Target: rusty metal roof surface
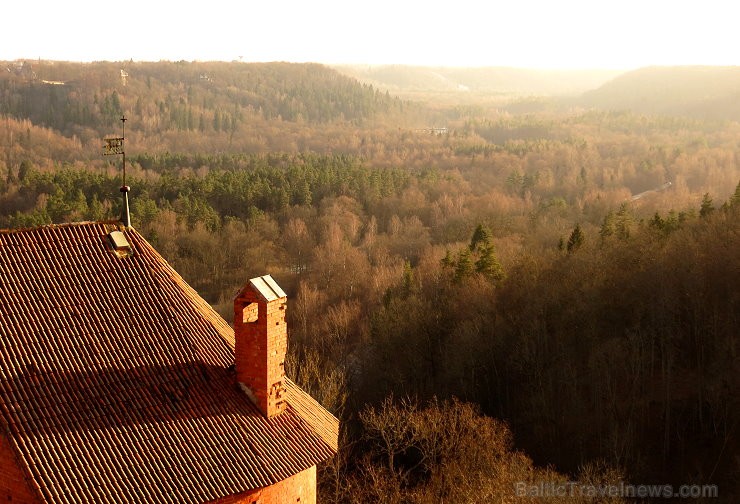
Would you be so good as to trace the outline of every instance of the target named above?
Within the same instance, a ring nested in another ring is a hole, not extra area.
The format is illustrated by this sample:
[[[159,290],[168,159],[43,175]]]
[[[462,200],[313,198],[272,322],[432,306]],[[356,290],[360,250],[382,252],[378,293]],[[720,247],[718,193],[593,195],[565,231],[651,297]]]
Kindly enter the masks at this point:
[[[17,453],[18,460],[43,502],[123,502],[193,503],[206,501],[273,484],[334,455],[336,420],[290,381],[287,410],[268,420],[236,387],[228,368],[233,362],[234,331],[135,230],[112,223],[80,223],[0,232],[0,425]],[[129,243],[133,253],[123,257],[114,253],[107,236],[118,229]],[[263,281],[276,296],[283,296],[263,276]]]

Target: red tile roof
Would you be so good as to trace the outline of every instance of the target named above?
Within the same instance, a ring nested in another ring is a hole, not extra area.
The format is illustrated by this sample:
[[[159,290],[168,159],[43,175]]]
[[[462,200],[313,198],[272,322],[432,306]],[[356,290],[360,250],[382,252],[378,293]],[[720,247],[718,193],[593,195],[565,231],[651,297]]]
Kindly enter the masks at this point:
[[[332,456],[336,450],[338,421],[290,381],[287,385],[289,408],[268,421],[236,386],[232,370],[234,340],[233,329],[207,304],[135,230],[121,228],[115,223],[81,223],[0,232],[0,426],[11,442],[32,483],[45,501],[66,503],[89,502],[202,502],[273,484]],[[121,258],[112,251],[107,236],[113,230],[122,230],[134,253]]]

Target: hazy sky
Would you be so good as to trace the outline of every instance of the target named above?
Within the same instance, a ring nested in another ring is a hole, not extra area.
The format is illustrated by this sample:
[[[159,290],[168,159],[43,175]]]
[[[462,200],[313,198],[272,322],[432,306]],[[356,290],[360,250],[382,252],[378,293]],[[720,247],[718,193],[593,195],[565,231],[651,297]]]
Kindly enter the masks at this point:
[[[685,64],[740,65],[740,31],[737,27],[739,6],[730,0],[523,0],[446,0],[378,0],[363,2],[347,0],[210,0],[196,3],[159,0],[61,0],[57,1],[11,0],[3,2],[0,30],[0,60],[31,58],[90,61],[99,60],[209,60],[280,61],[335,63],[395,63],[423,65],[594,68],[632,68],[641,66]]]

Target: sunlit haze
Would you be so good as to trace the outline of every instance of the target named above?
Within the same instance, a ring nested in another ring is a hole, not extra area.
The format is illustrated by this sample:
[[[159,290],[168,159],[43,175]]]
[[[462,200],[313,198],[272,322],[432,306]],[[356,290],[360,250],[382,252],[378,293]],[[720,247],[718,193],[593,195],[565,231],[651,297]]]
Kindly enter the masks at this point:
[[[576,0],[530,0],[503,2],[460,0],[452,2],[383,0],[361,3],[336,0],[260,2],[236,2],[220,0],[198,3],[142,1],[110,2],[71,0],[63,2],[7,2],[3,7],[3,26],[0,32],[0,59],[43,59],[85,61],[106,60],[223,60],[382,64],[404,64],[450,66],[503,66],[557,68],[632,68],[650,65],[704,64],[709,65],[739,65],[735,7],[732,2],[713,0],[702,2],[634,0],[610,1]]]

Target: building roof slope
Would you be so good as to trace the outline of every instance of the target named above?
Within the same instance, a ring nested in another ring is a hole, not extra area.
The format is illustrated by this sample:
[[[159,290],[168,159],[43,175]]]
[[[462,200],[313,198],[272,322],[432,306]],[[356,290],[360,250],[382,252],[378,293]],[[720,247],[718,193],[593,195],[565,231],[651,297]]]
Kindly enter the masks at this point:
[[[122,228],[116,223],[80,223],[0,232],[0,413],[2,432],[12,444],[29,479],[44,501],[68,503],[89,502],[202,502],[273,484],[330,457],[336,450],[337,420],[291,382],[286,412],[267,420],[236,386],[233,374],[234,331],[133,228]],[[120,257],[109,244],[108,233],[122,230],[131,247],[131,255]]]

